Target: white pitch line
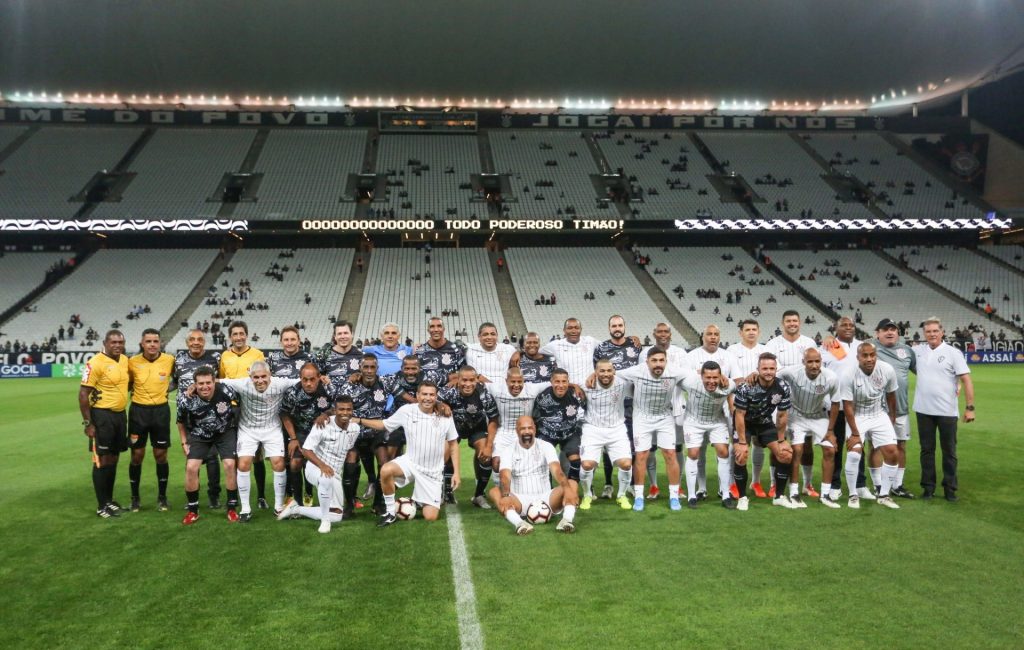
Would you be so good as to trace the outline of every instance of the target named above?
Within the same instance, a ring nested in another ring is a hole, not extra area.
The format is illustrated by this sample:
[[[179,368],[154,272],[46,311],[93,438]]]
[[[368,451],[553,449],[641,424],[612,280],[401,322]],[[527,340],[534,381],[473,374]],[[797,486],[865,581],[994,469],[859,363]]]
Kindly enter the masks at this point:
[[[453,508],[446,508],[445,517],[447,521],[449,542],[459,630],[461,650],[482,650],[484,646],[483,634],[477,614],[475,593],[461,519],[458,511]]]

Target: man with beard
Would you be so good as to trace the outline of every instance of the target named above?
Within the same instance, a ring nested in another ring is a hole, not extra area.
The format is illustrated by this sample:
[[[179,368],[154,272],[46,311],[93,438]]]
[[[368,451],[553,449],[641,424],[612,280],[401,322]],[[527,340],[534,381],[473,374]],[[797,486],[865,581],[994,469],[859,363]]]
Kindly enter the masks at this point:
[[[853,319],[843,316],[834,323],[835,337],[826,337],[823,341],[820,350],[822,354],[822,363],[825,368],[831,370],[840,378],[857,366],[857,349],[861,342],[855,338],[856,331]],[[831,486],[831,495],[834,500],[838,500],[841,490],[843,467],[843,451],[845,447],[847,421],[843,411],[837,419],[835,431],[837,440],[836,459]],[[874,495],[866,486],[866,479],[864,471],[864,460],[862,456],[858,471],[856,489],[859,497],[866,500],[874,500]],[[808,477],[812,468],[806,466],[813,463],[813,455],[809,464],[807,460],[807,454],[805,449],[802,471]],[[805,490],[805,494],[813,497],[812,491]],[[854,489],[854,485],[849,485],[848,489]]]
[[[665,350],[668,367],[679,369],[688,367],[687,353],[685,349],[671,343],[672,339],[672,332],[670,326],[666,323],[657,323],[653,331],[655,346]],[[684,436],[683,419],[685,411],[685,395],[678,385],[674,392],[672,400],[673,411],[676,433],[676,441],[675,452],[677,465],[682,467],[683,461]],[[657,485],[657,455],[653,453],[648,456],[647,467],[647,479],[651,486],[648,496],[649,499],[656,499],[660,492]],[[640,355],[641,362],[645,362],[648,352],[654,348],[649,346]]]
[[[538,438],[559,448],[566,457],[569,466],[567,477],[572,493],[576,495],[580,477],[581,466],[580,453],[580,431],[585,413],[585,399],[571,389],[567,371],[556,367],[551,376],[551,385],[539,394],[534,401],[532,416],[534,420]]]
[[[618,468],[618,492],[617,501],[620,508],[628,510],[633,508],[626,494],[626,489],[631,486],[632,454],[625,424],[624,403],[630,389],[629,383],[616,376],[613,364],[607,358],[597,361],[594,378],[588,378],[586,390],[587,410],[581,438],[581,457],[582,463],[581,480],[584,496],[579,507],[584,510],[590,509],[593,498],[591,488],[595,468],[603,453],[607,453]]]
[[[499,424],[497,406],[493,396],[479,384],[476,370],[470,366],[464,366],[457,372],[457,385],[444,387],[439,391],[437,400],[449,406],[460,441],[464,438],[474,450],[474,470],[476,485],[472,502],[474,506],[486,509],[490,507],[484,495],[492,473],[492,455]],[[457,504],[451,480],[457,468],[446,464],[443,473],[443,498],[446,503]]]
[[[721,336],[719,328],[714,323],[705,327],[701,337],[702,345],[689,352],[687,357],[692,371],[699,373],[706,362],[713,361],[719,365],[721,374],[728,379],[733,373],[731,355],[719,345]],[[706,462],[708,439],[704,440],[698,453],[697,495],[693,495],[699,500],[705,500],[707,496]],[[688,457],[692,453],[688,445]]]

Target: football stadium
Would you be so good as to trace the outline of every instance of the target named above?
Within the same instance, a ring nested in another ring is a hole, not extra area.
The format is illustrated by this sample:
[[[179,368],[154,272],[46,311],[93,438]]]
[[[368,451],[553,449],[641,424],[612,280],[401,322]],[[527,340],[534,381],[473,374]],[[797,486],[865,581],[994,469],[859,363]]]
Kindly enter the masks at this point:
[[[1024,442],[1015,414],[1024,392],[1024,17],[1013,0],[868,2],[496,1],[137,2],[35,0],[0,5],[0,443],[4,456],[0,644],[10,648],[201,647],[626,648],[1020,648],[1024,530],[1014,453]]]

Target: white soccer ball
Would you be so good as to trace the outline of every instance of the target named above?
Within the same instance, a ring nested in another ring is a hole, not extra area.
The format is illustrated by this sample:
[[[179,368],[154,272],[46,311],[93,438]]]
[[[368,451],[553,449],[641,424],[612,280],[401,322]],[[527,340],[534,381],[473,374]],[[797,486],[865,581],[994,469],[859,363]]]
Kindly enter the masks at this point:
[[[401,497],[396,500],[396,515],[399,520],[409,520],[414,519],[417,513],[417,508],[415,503],[410,497]]]
[[[529,505],[527,509],[526,516],[527,520],[533,524],[543,524],[550,520],[552,513],[550,506],[545,501],[537,501]]]

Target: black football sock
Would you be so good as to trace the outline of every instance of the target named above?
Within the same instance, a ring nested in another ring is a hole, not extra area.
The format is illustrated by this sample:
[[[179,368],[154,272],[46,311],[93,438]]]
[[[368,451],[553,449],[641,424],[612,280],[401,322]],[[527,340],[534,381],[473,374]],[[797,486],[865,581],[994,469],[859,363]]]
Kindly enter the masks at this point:
[[[474,466],[476,477],[476,485],[474,497],[478,497],[483,496],[490,480],[493,472],[491,464],[477,461]]]
[[[569,460],[569,470],[567,476],[568,480],[580,482],[581,460],[577,458],[576,460]]]
[[[779,464],[774,468],[775,472],[776,490],[775,492],[776,498],[783,497],[788,497],[788,493],[786,490],[790,477],[790,467],[783,464]]]
[[[166,498],[167,487],[169,476],[169,463],[165,462],[156,464],[156,471],[158,482],[158,496],[162,499]]]
[[[363,468],[367,476],[368,483],[376,483],[375,457],[372,451],[368,448],[364,448],[359,453],[360,460]]]
[[[107,477],[105,490],[105,494],[108,502],[113,501],[114,489],[116,480],[117,466],[115,463],[106,467]]]
[[[748,471],[746,465],[740,465],[736,464],[734,468],[733,476],[737,489],[740,498],[745,497],[748,484]]]
[[[94,489],[98,504],[98,509],[102,509],[108,501],[105,497],[105,487],[106,483],[105,468],[93,466],[92,477]]]
[[[301,469],[293,470],[289,467],[288,470],[288,482],[291,489],[291,497],[301,505],[303,494],[303,477]]]
[[[266,471],[265,462],[262,460],[254,460],[252,471],[255,479],[257,491],[257,495],[259,499],[265,499],[266,475]]]
[[[445,462],[443,473],[443,483],[444,497],[452,492],[452,479],[454,475],[454,467],[452,461],[449,460]]]
[[[302,468],[303,482],[306,496],[311,497],[316,491],[316,487],[309,482],[305,477],[304,471],[306,467],[308,461],[303,460]]]
[[[355,496],[358,486],[360,471],[360,464],[357,462],[345,462],[343,469],[343,475],[342,480],[344,495],[345,506],[346,510],[351,511],[354,507]]]
[[[227,510],[236,510],[238,507],[239,498],[237,489],[227,489]]]
[[[139,489],[140,485],[142,470],[141,462],[140,464],[129,463],[129,474],[131,493],[133,499],[138,499],[140,495]]]
[[[608,486],[613,484],[613,478],[612,480],[613,470],[613,465],[611,460],[607,453],[602,453],[602,459],[605,477],[605,485]]]
[[[199,490],[195,490],[193,491],[186,491],[188,511],[195,514],[198,514],[199,508]]]
[[[218,457],[209,458],[205,461],[208,484],[208,496],[212,499],[219,498],[221,492],[220,477],[221,468]]]

